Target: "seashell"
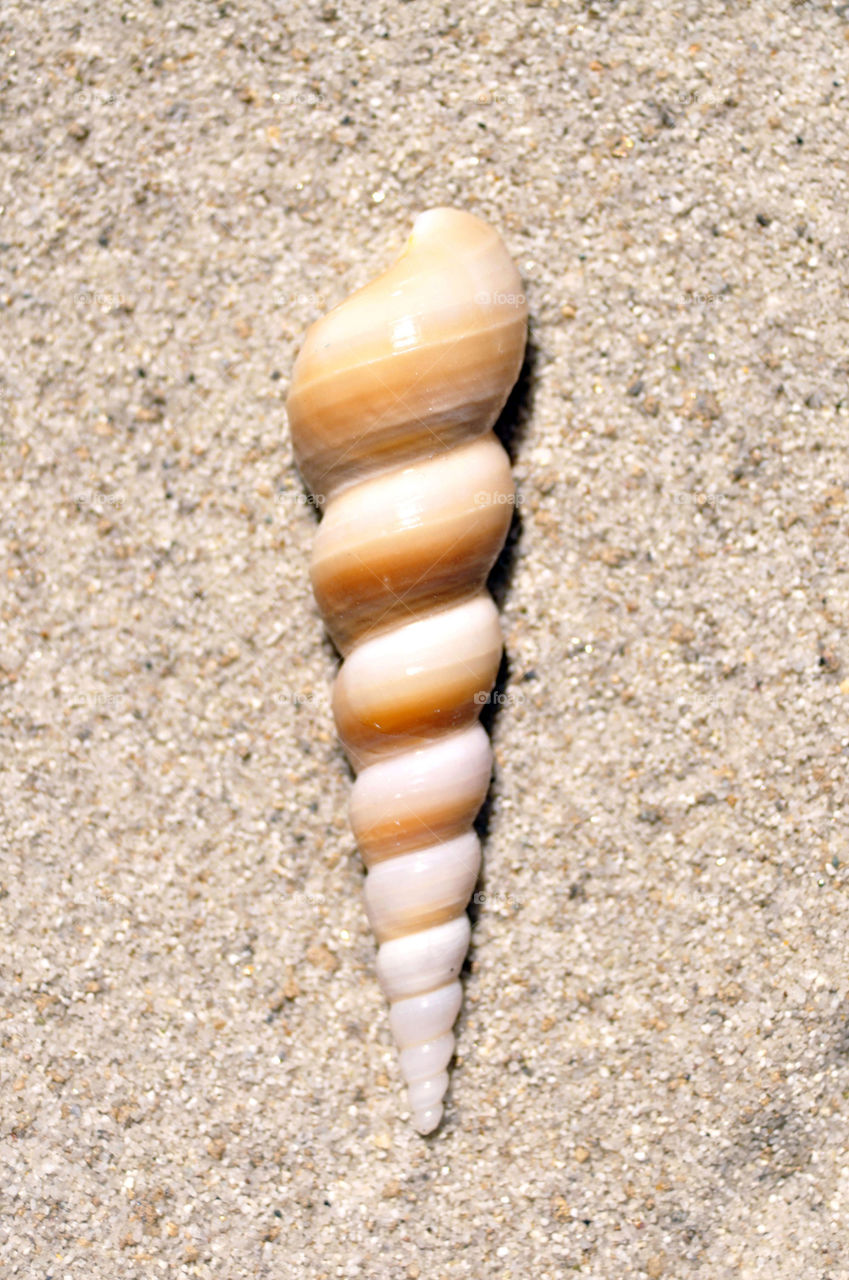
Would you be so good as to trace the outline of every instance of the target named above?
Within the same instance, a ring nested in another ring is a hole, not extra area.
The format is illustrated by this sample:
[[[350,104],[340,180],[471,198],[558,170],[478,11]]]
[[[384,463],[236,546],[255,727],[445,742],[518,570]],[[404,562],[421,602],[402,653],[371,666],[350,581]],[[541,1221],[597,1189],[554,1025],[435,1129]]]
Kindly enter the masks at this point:
[[[350,821],[367,870],[364,902],[378,945],[377,976],[390,1005],[390,1022],[417,1129],[426,1134],[439,1125],[455,1041],[452,1028],[462,1000],[460,973],[471,936],[467,905],[479,872],[482,851],[472,825],[489,786],[492,752],[478,717],[496,678],[503,645],[497,612],[485,584],[510,525],[514,490],[507,454],[491,430],[522,367],[528,316],[519,275],[498,233],[478,218],[452,208],[435,208],[420,215],[396,264],[311,326],[294,367],[287,410],[297,462],[323,516],[313,547],[311,579],[320,612],[343,661],[334,686],[333,707],[338,734],[356,775],[350,802]]]

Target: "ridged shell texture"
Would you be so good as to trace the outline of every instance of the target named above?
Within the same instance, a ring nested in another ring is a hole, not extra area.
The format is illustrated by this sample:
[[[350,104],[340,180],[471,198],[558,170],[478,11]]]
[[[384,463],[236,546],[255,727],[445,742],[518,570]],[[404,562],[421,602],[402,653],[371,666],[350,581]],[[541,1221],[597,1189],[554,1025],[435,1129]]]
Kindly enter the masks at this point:
[[[344,660],[334,686],[333,705],[337,731],[356,775],[349,808],[353,830],[368,872],[365,891],[367,913],[379,944],[377,966],[416,1126],[423,1134],[435,1129],[440,1120],[455,1041],[452,1028],[463,998],[459,978],[471,934],[466,908],[479,873],[481,853],[473,822],[488,789],[492,749],[477,719],[496,677],[503,645],[499,621],[485,584],[510,524],[514,489],[507,455],[492,430],[522,364],[528,316],[519,276],[498,233],[472,214],[438,207],[418,216],[406,248],[394,265],[311,327],[295,365],[286,409],[301,475],[324,513],[314,545],[310,574],[319,610]]]

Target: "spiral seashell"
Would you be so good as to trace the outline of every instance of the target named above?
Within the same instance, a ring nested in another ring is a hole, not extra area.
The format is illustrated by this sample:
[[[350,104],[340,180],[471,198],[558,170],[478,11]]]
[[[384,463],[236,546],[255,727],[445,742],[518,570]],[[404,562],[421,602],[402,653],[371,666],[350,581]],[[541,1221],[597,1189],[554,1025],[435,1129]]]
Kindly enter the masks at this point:
[[[366,910],[378,943],[377,967],[416,1125],[425,1134],[439,1125],[455,1041],[452,1028],[462,1000],[460,973],[471,935],[466,908],[480,870],[481,850],[472,824],[488,789],[492,758],[488,737],[477,719],[495,681],[503,645],[498,616],[485,584],[510,525],[514,490],[508,456],[491,430],[522,366],[528,316],[519,276],[498,233],[469,213],[437,207],[418,216],[406,248],[392,267],[311,326],[294,368],[286,407],[298,466],[323,515],[314,546],[310,574],[318,607],[343,660],[334,688],[333,707],[338,733],[356,775],[350,803],[351,824],[366,868]]]

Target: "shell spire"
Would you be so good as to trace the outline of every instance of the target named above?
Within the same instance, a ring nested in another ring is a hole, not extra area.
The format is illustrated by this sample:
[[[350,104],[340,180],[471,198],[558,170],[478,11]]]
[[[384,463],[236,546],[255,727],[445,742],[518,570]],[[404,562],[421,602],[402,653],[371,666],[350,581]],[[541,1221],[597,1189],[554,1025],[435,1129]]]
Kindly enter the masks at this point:
[[[356,775],[350,805],[352,827],[367,870],[365,895],[368,917],[378,942],[377,974],[390,1006],[390,1021],[417,1129],[428,1134],[440,1123],[455,1039],[452,1028],[462,1001],[460,974],[471,934],[466,908],[479,872],[482,851],[472,825],[489,786],[492,752],[478,717],[496,679],[503,643],[497,612],[485,584],[510,525],[514,491],[508,456],[491,430],[522,367],[528,314],[519,275],[499,235],[479,218],[452,208],[435,208],[419,215],[405,249],[394,265],[310,327],[294,369],[286,407],[298,466],[323,515],[314,544],[310,575],[318,607],[343,662],[334,686],[333,710],[339,736]]]

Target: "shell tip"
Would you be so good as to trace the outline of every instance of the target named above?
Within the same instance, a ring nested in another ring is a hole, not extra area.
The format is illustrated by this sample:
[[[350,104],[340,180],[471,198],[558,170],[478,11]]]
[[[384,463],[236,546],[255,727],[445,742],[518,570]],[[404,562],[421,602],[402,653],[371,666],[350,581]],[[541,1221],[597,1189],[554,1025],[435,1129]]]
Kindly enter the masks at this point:
[[[437,1129],[442,1119],[444,1110],[443,1105],[439,1103],[414,1113],[414,1124],[418,1133],[423,1136],[429,1135]]]

